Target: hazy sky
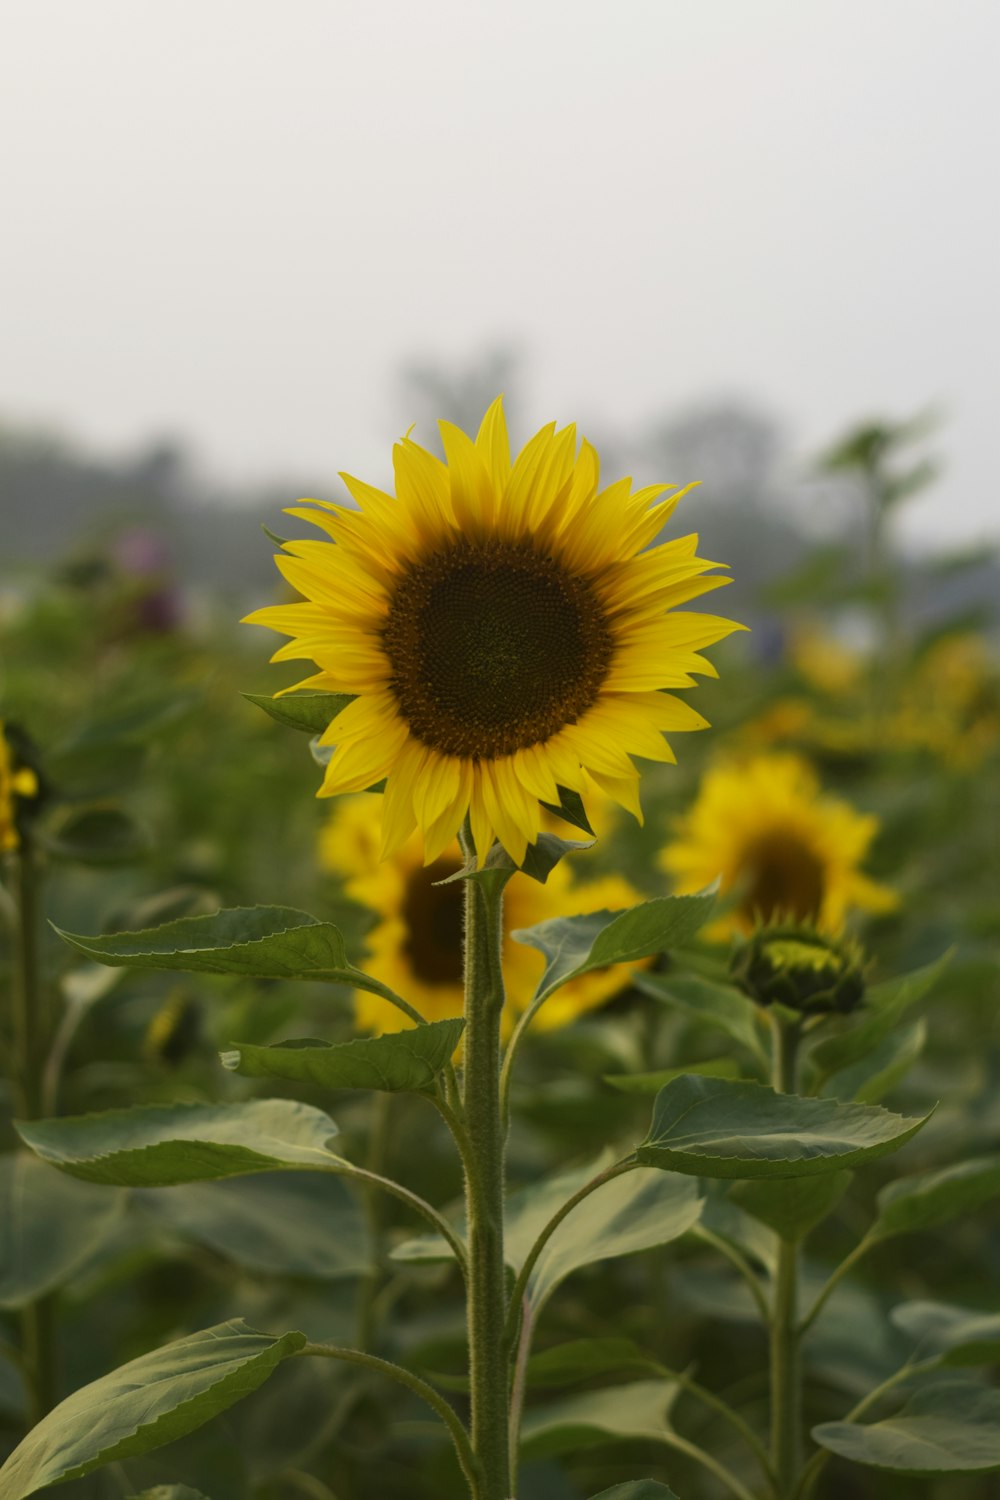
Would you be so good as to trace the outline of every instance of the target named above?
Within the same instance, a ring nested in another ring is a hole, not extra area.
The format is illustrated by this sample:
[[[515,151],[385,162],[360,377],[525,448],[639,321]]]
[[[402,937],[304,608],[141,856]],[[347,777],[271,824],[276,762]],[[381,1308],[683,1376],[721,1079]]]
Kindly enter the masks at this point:
[[[555,416],[624,431],[718,393],[743,396],[781,417],[799,455],[863,414],[905,415],[933,401],[946,409],[947,480],[907,520],[911,537],[973,537],[998,526],[996,436],[1000,358],[997,322],[1000,5],[996,0],[180,0],[0,0],[0,164],[4,221],[0,233],[0,416],[64,424],[91,444],[120,448],[164,430],[189,436],[214,472],[240,481],[281,474],[385,473],[388,446],[410,419],[394,373],[409,357],[466,360],[485,345],[512,341],[525,351],[531,427]]]

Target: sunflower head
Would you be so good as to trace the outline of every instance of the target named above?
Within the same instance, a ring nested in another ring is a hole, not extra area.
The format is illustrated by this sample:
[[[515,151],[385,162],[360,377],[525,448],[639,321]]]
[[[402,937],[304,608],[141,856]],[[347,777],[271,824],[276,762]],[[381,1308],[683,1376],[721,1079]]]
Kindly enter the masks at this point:
[[[707,771],[693,806],[679,822],[675,837],[661,853],[660,865],[675,877],[679,891],[696,891],[721,876],[722,891],[732,891],[736,906],[713,930],[715,936],[752,932],[757,923],[787,920],[814,922],[825,932],[837,932],[851,909],[882,913],[896,906],[895,893],[867,877],[860,868],[878,828],[877,819],[822,791],[813,769],[796,755],[761,754],[744,761],[722,763]]]
[[[385,779],[381,853],[385,858],[419,830],[428,864],[442,856],[468,814],[480,864],[496,839],[519,865],[542,826],[542,803],[559,804],[561,787],[583,795],[604,794],[640,817],[636,758],[673,761],[664,732],[705,728],[705,720],[670,690],[692,687],[697,674],[716,675],[701,651],[740,626],[711,615],[678,611],[677,606],[729,581],[696,555],[695,535],[650,547],[683,493],[668,485],[633,492],[627,479],[601,489],[597,453],[570,428],[544,427],[512,462],[500,399],[487,412],[475,439],[442,422],[443,462],[407,437],[394,448],[395,494],[388,494],[344,474],[355,507],[306,501],[289,512],[320,527],[327,539],[286,542],[276,564],[302,601],[257,611],[248,618],[292,637],[273,659],[310,659],[320,670],[296,686],[350,696],[320,738],[330,754],[320,795],[363,790]]]
[[[11,852],[19,848],[22,840],[24,820],[39,797],[41,788],[38,773],[29,762],[31,752],[26,738],[20,730],[0,719],[0,853]]]
[[[790,924],[761,927],[734,951],[731,967],[734,977],[744,992],[762,1006],[778,1004],[802,1014],[818,1014],[828,1012],[850,1013],[860,1004],[864,993],[864,955],[854,942],[826,937],[809,924]]]

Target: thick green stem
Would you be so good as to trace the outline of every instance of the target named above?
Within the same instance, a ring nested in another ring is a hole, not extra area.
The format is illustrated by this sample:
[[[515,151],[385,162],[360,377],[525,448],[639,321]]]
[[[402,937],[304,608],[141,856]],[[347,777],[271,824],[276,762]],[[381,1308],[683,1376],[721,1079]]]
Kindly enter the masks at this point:
[[[797,1243],[779,1239],[770,1327],[771,1412],[771,1459],[780,1500],[790,1500],[798,1479],[801,1460],[801,1430],[802,1420],[800,1334],[798,1322],[799,1249]],[[801,1023],[772,1015],[772,1078],[775,1091],[794,1094],[797,1082],[797,1056]]]
[[[506,1336],[506,1274],[504,1256],[504,1132],[500,1103],[500,1027],[504,996],[501,962],[503,879],[498,871],[465,881],[465,950],[464,1117],[474,1171],[465,1173],[468,1228],[468,1330],[472,1445],[482,1474],[478,1500],[509,1500],[509,1362]],[[461,835],[467,860],[475,857],[468,824]]]

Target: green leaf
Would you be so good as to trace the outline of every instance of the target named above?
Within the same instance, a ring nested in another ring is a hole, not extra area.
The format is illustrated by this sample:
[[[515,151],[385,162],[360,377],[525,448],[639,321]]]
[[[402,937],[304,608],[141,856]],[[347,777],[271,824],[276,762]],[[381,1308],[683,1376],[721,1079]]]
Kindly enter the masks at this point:
[[[528,1282],[527,1295],[534,1308],[540,1309],[560,1284],[575,1270],[601,1261],[664,1245],[687,1232],[699,1219],[701,1202],[694,1183],[683,1177],[636,1169],[607,1182],[579,1203],[559,1225],[540,1254]],[[559,1207],[602,1168],[600,1162],[512,1194],[508,1203],[508,1262],[519,1271],[542,1229]]]
[[[518,866],[500,844],[495,844],[488,854],[482,870],[478,870],[473,866],[450,877],[449,881],[465,878],[482,879],[492,870],[501,870],[511,873],[520,871],[543,885],[553,869],[566,855],[583,851],[593,847],[594,839],[578,840],[567,840],[548,832],[541,832],[535,843],[528,845],[523,861]]]
[[[935,1228],[960,1216],[973,1213],[994,1200],[1000,1192],[1000,1153],[978,1158],[943,1169],[902,1178],[882,1189],[878,1197],[878,1216],[869,1234],[877,1238]]]
[[[522,1426],[521,1445],[526,1457],[548,1457],[614,1441],[650,1440],[662,1442],[669,1431],[669,1414],[680,1387],[673,1381],[650,1380],[582,1393],[548,1405],[527,1415]]]
[[[289,1333],[277,1338],[257,1333],[241,1321],[232,1321],[195,1333],[134,1360],[71,1395],[30,1431],[0,1470],[0,1500],[21,1500],[50,1485],[82,1476],[114,1460],[128,1458],[162,1446],[194,1430],[259,1387],[279,1363],[305,1345],[305,1334]]]
[[[74,810],[53,832],[44,834],[41,841],[47,853],[59,860],[89,865],[110,865],[129,862],[141,858],[152,847],[149,833],[121,808],[107,806]]]
[[[735,1184],[730,1195],[739,1207],[766,1225],[787,1242],[795,1243],[802,1239],[830,1213],[843,1195],[852,1180],[851,1172],[841,1171],[814,1176],[769,1180],[762,1178],[740,1181]]]
[[[0,1154],[0,1307],[19,1308],[65,1283],[107,1242],[123,1218],[127,1194],[104,1191],[72,1180],[23,1151]]]
[[[196,1491],[185,1485],[163,1485],[143,1491],[140,1495],[131,1498],[131,1500],[210,1500],[200,1491]]]
[[[919,1130],[929,1118],[904,1118],[876,1107],[779,1094],[762,1084],[683,1076],[668,1084],[657,1097],[650,1134],[637,1150],[638,1159],[649,1165],[701,1176],[733,1178],[802,1176],[834,1171],[880,1157],[899,1148]]]
[[[683,1067],[633,1074],[604,1074],[604,1081],[619,1092],[647,1096],[655,1096],[665,1084],[677,1077],[687,1074],[710,1077],[737,1078],[740,1074],[740,1066],[736,1060],[726,1057],[719,1057]]]
[[[136,1195],[139,1206],[175,1235],[208,1247],[235,1264],[264,1275],[287,1275],[329,1280],[366,1275],[372,1267],[368,1230],[359,1204],[345,1183],[334,1176],[276,1172],[263,1175],[145,1190]]]
[[[464,1019],[456,1018],[433,1022],[372,1038],[361,1038],[335,1044],[309,1039],[265,1047],[239,1043],[220,1056],[225,1067],[249,1077],[274,1077],[310,1083],[329,1089],[370,1089],[388,1092],[405,1091],[422,1092],[433,1088],[435,1077],[449,1062],[464,1028]]]
[[[927,1022],[922,1018],[903,1029],[886,1037],[866,1056],[836,1073],[824,1086],[823,1093],[845,1101],[854,1100],[865,1103],[879,1103],[905,1076],[919,1058],[925,1046],[927,1034]]]
[[[558,785],[559,800],[557,804],[544,803],[540,804],[561,820],[593,837],[594,831],[589,821],[584,803],[579,793]]]
[[[636,1480],[614,1486],[592,1497],[591,1500],[677,1500],[675,1493],[665,1485],[653,1480]]]
[[[734,987],[714,982],[697,974],[637,974],[635,981],[636,987],[662,1003],[678,1008],[700,1023],[725,1033],[759,1059],[765,1060],[766,1056],[760,1037],[756,1006],[748,997]]]
[[[224,1105],[180,1104],[143,1106],[88,1115],[18,1124],[22,1139],[44,1160],[77,1177],[106,1184],[148,1187],[209,1180],[287,1168],[337,1170],[338,1159],[326,1147],[338,1130],[333,1121],[318,1109],[290,1100],[274,1099]]]
[[[276,697],[246,693],[241,694],[245,699],[261,709],[280,724],[298,729],[311,735],[321,735],[335,718],[353,699],[353,695],[330,693],[302,692]]]
[[[212,914],[182,918],[151,929],[91,937],[55,930],[67,943],[89,957],[106,965],[248,976],[259,978],[301,978],[343,984],[362,989],[377,988],[376,983],[347,961],[343,935],[336,927],[290,907],[260,907],[224,909]]]
[[[579,1384],[599,1376],[630,1374],[664,1374],[662,1367],[629,1338],[611,1338],[574,1339],[531,1356],[527,1366],[527,1383],[530,1388],[552,1388]]]
[[[817,1074],[817,1086],[821,1086],[830,1077],[871,1053],[895,1028],[906,1011],[929,993],[951,960],[953,949],[934,962],[908,975],[881,983],[868,989],[864,1006],[858,1010],[846,1028],[821,1040],[809,1053],[808,1062]]]
[[[890,1311],[891,1322],[916,1343],[914,1357],[921,1360],[933,1356],[940,1356],[942,1363],[951,1366],[991,1365],[1000,1361],[1000,1312],[987,1313],[929,1300],[920,1300],[903,1304]]]
[[[618,963],[630,962],[667,950],[690,939],[708,918],[715,898],[710,894],[658,898],[621,912],[602,911],[565,918],[556,918],[510,934],[518,941],[540,950],[548,961],[535,996],[546,996],[568,981],[590,971]]]
[[[876,1468],[916,1475],[952,1473],[986,1473],[1000,1468],[1000,1392],[963,1381],[956,1381],[928,1386],[916,1392],[898,1414],[868,1425],[845,1422],[826,1423],[814,1428],[811,1435],[823,1447],[846,1459]]]

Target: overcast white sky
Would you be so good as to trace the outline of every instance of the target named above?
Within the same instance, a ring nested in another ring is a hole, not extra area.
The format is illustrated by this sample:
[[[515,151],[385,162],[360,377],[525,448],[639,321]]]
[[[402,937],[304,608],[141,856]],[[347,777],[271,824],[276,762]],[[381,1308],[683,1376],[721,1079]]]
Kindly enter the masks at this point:
[[[230,0],[0,0],[0,149],[4,208],[0,242],[0,416],[63,424],[91,444],[120,448],[164,430],[189,435],[215,473],[243,481],[284,473],[383,475],[388,444],[409,421],[394,372],[409,357],[466,360],[484,345],[513,341],[526,352],[531,428],[555,416],[624,431],[718,393],[741,395],[780,417],[801,455],[859,415],[905,415],[934,401],[946,410],[947,480],[908,517],[909,535],[935,541],[995,531],[1000,342],[997,328],[1000,3],[990,0]]]

